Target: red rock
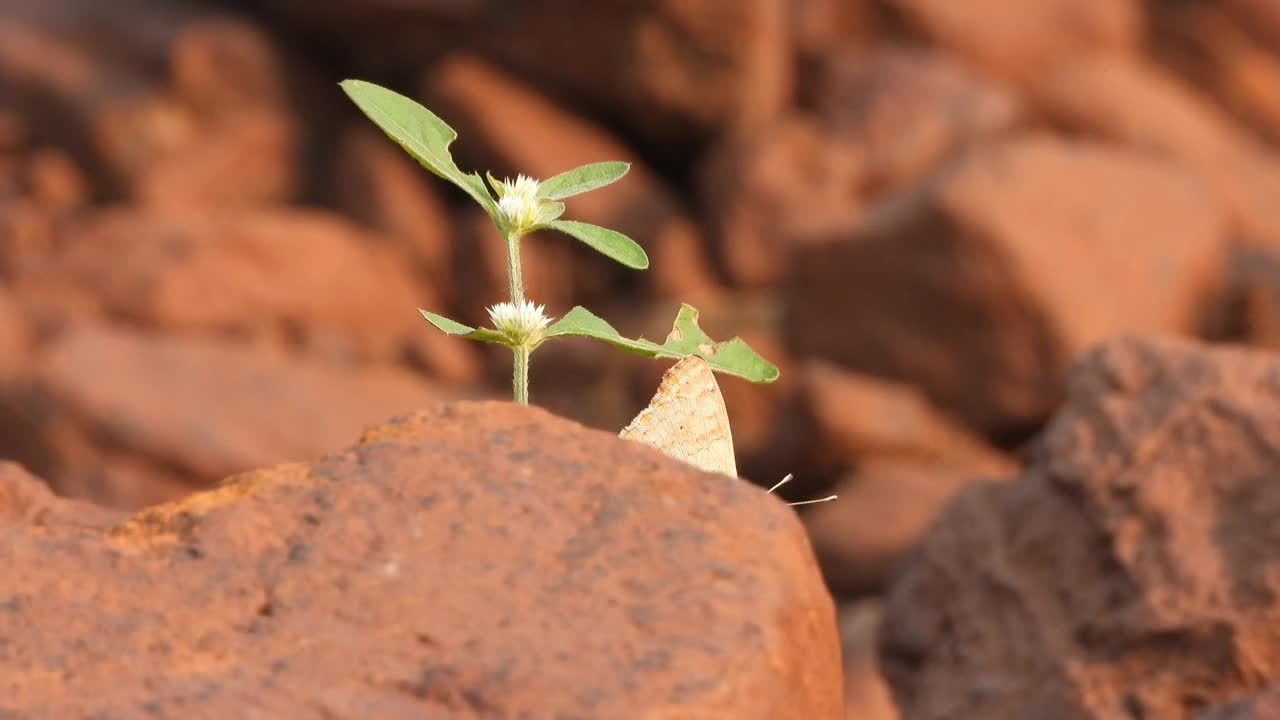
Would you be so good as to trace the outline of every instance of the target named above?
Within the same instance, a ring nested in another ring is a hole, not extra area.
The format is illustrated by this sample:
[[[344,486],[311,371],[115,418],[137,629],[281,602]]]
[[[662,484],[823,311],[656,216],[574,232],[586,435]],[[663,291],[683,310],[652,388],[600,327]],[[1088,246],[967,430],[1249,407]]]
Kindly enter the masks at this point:
[[[1167,73],[1137,59],[1108,58],[1080,59],[1047,75],[1032,88],[1041,112],[1055,123],[1075,132],[1104,138],[1178,160],[1207,181],[1229,213],[1233,234],[1241,241],[1273,248],[1280,247],[1280,216],[1273,199],[1280,194],[1280,156],[1245,135],[1222,112]]]
[[[1272,684],[1265,689],[1245,698],[1231,702],[1225,704],[1196,715],[1194,720],[1274,720],[1280,717],[1280,686]]]
[[[130,188],[130,195],[142,204],[193,209],[261,206],[294,200],[299,191],[299,136],[284,90],[287,83],[280,59],[266,36],[247,22],[213,18],[186,25],[173,40],[170,63],[174,77],[172,89],[157,88],[149,95],[113,105],[95,119],[95,140],[114,170]]]
[[[829,462],[847,467],[872,458],[895,458],[921,461],[958,460],[981,472],[999,475],[1011,472],[1014,468],[1010,460],[935,408],[919,389],[903,383],[847,372],[823,361],[809,361],[802,369],[802,390],[805,407],[813,419],[815,453],[821,449],[831,454]]]
[[[395,72],[411,67],[418,67],[459,43],[466,44],[465,32],[472,23],[483,20],[484,10],[500,6],[489,0],[367,0],[354,4],[342,1],[284,0],[263,0],[255,4],[255,9],[283,32],[293,36],[306,38],[309,45],[319,48],[328,57],[340,58],[346,67],[373,68]]]
[[[1208,93],[1234,119],[1273,143],[1280,141],[1280,98],[1273,90],[1280,82],[1280,55],[1252,36],[1242,20],[1232,15],[1228,2],[1216,5],[1178,5],[1162,8],[1155,14],[1158,57],[1172,67],[1196,88]]]
[[[1005,135],[1023,123],[1025,114],[1020,100],[1009,88],[977,73],[944,52],[903,47],[885,47],[872,50],[852,49],[830,55],[813,81],[812,95],[824,122],[837,142],[854,142],[860,151],[867,192],[878,194],[897,190],[921,181],[939,165],[975,145]]]
[[[315,456],[340,447],[369,423],[392,414],[410,411],[460,394],[431,385],[406,372],[389,368],[343,368],[267,350],[257,350],[210,339],[147,335],[122,329],[84,326],[70,329],[37,355],[31,380],[8,385],[1,401],[8,440],[0,455],[18,459],[49,480],[59,494],[90,499],[113,507],[132,508],[180,496],[231,473],[265,465]]]
[[[1068,399],[1035,446],[1026,472],[1014,482],[973,486],[950,503],[919,548],[905,561],[887,596],[880,658],[905,720],[966,717],[1055,719],[1141,717],[1181,720],[1265,686],[1280,673],[1280,633],[1275,622],[1279,589],[1272,550],[1280,543],[1280,527],[1274,521],[1280,490],[1274,479],[1275,405],[1280,395],[1280,359],[1271,354],[1209,347],[1186,341],[1129,336],[1110,340],[1088,354],[1072,372]]]
[[[34,340],[34,334],[30,319],[21,304],[7,289],[0,288],[0,384],[19,375],[25,370],[29,362]]]
[[[67,0],[55,10],[43,3],[17,2],[0,26],[0,84],[10,85],[28,118],[39,130],[38,139],[66,148],[87,171],[94,194],[104,198],[138,200],[151,204],[200,208],[266,204],[296,198],[299,173],[293,112],[281,90],[297,82],[285,72],[280,54],[253,24],[180,3],[157,3],[153,0],[123,0],[107,8],[92,0]]]
[[[1140,0],[1027,0],[1013,4],[999,0],[977,0],[961,3],[944,0],[891,0],[890,5],[903,15],[912,27],[932,42],[998,74],[1020,80],[1031,78],[1045,67],[1086,56],[1124,53],[1136,50],[1141,43],[1144,18]]]
[[[791,353],[828,359],[849,369],[918,385],[937,406],[984,434],[1022,432],[1044,419],[1060,400],[1061,372],[1080,350],[1105,337],[1125,330],[1192,335],[1199,328],[1200,314],[1221,281],[1226,239],[1220,209],[1200,183],[1174,164],[1108,145],[1032,136],[986,147],[913,193],[896,196],[878,206],[857,233],[797,252],[787,284],[784,328]]]
[[[45,482],[32,475],[16,462],[0,461],[0,523],[9,522],[25,523],[35,526],[55,526],[96,529],[102,531],[108,530],[127,518],[125,513],[106,509],[84,501],[55,497]]]
[[[0,564],[20,570],[0,606],[0,632],[7,640],[0,673],[6,680],[5,709],[26,716],[82,717],[94,714],[192,713],[218,717],[252,712],[275,717],[433,717],[800,718],[834,720],[844,713],[835,614],[798,521],[781,503],[737,479],[700,472],[638,444],[575,425],[534,408],[466,403],[438,406],[367,431],[359,445],[309,464],[286,465],[233,477],[215,490],[142,512],[109,534],[29,529],[0,523]]]
[[[848,232],[858,224],[869,198],[914,184],[969,146],[1005,134],[1020,121],[1019,104],[1008,91],[971,73],[955,61],[937,53],[902,48],[852,49],[824,57],[807,92],[817,112],[789,114],[751,137],[731,138],[713,150],[701,169],[700,183],[704,204],[713,209],[711,216],[724,266],[736,285],[752,287],[774,286],[785,273],[790,251],[823,236]]]
[[[874,36],[877,30],[873,4],[864,0],[793,0],[789,5],[790,23],[797,53],[802,60],[812,61],[851,45],[867,41]]]
[[[1204,337],[1213,341],[1245,343],[1254,347],[1280,351],[1280,257],[1263,249],[1248,247],[1236,247],[1230,252],[1227,277],[1220,298],[1206,310]]]
[[[1222,0],[1221,5],[1235,17],[1243,27],[1273,47],[1280,42],[1280,8],[1269,0]]]
[[[878,629],[883,612],[879,602],[873,600],[854,603],[841,607],[839,612],[845,674],[846,720],[898,720],[898,713],[887,684],[878,668],[877,647]]]
[[[386,238],[445,305],[455,300],[455,292],[452,263],[454,252],[451,238],[453,230],[448,210],[427,183],[438,181],[366,121],[361,125],[347,128],[338,144],[333,181],[332,202],[337,209]]]
[[[458,54],[434,66],[425,83],[430,106],[458,131],[457,154],[469,166],[490,171],[498,178],[525,174],[541,180],[590,162],[617,161],[632,163],[629,173],[615,184],[567,199],[565,218],[596,224],[623,232],[648,249],[652,267],[641,276],[571,240],[573,302],[589,304],[594,300],[617,294],[617,285],[651,280],[659,293],[688,300],[713,294],[718,284],[701,251],[697,230],[669,191],[635,153],[603,129],[555,105],[528,86],[473,57]],[[556,270],[563,278],[565,265]]]
[[[554,94],[572,97],[581,103],[606,108],[610,116],[630,131],[655,143],[687,143],[690,139],[756,129],[783,111],[791,91],[793,48],[787,17],[791,5],[785,0],[630,0],[603,5],[593,0],[540,0],[500,6],[477,22],[476,45]]]
[[[838,599],[863,597],[884,592],[897,566],[916,546],[951,499],[974,483],[986,480],[1003,480],[1004,473],[985,474],[983,467],[956,459],[938,460],[888,456],[870,458],[861,462],[829,490],[839,498],[806,510],[804,519],[829,588]]]
[[[804,517],[830,589],[840,597],[852,597],[882,591],[895,564],[917,543],[940,510],[959,490],[980,479],[1003,479],[1017,474],[1017,464],[934,409],[919,391],[911,387],[845,372],[825,364],[811,362],[804,367],[803,401],[812,426],[808,455],[818,473],[843,475],[833,491],[840,499],[807,510]]]
[[[712,209],[711,218],[716,234],[721,260],[731,281],[738,287],[758,288],[776,285],[785,272],[792,249],[820,235],[855,226],[862,211],[865,175],[859,146],[842,143],[813,118],[794,114],[748,138],[733,138],[714,150],[702,169],[700,182],[704,204]]]
[[[22,292],[64,303],[78,295],[102,307],[106,314],[164,332],[230,335],[297,347],[338,363],[399,362],[409,355],[440,379],[464,383],[476,377],[471,346],[438,334],[420,318],[416,308],[440,305],[389,243],[328,212],[296,210],[227,212],[194,217],[186,213],[104,211],[71,233],[72,243],[46,268],[23,278]]]
[[[64,151],[51,148],[43,148],[33,152],[28,160],[27,179],[30,194],[36,203],[52,212],[64,213],[81,209],[89,203],[87,183],[81,170]]]

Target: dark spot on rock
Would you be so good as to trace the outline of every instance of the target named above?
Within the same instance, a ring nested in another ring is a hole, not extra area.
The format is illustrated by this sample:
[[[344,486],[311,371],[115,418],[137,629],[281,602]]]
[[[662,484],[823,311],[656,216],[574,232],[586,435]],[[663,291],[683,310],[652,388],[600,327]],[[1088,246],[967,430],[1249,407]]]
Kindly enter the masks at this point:
[[[306,543],[300,542],[294,542],[290,544],[287,556],[287,561],[292,564],[299,564],[305,562],[310,556],[310,548]]]
[[[325,488],[317,488],[311,492],[312,500],[317,507],[326,510],[332,509],[333,503],[330,493]]]

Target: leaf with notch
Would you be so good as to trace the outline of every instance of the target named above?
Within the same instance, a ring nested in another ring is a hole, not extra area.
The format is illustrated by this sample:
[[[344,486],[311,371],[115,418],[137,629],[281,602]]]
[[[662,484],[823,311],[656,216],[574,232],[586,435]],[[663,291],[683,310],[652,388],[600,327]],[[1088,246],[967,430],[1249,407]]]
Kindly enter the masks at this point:
[[[737,337],[723,342],[715,342],[698,326],[698,310],[687,304],[683,304],[673,324],[672,331],[661,345],[645,339],[631,339],[623,337],[607,322],[580,306],[576,306],[546,330],[546,337],[577,336],[599,339],[625,350],[648,357],[679,359],[695,354],[703,358],[714,370],[746,379],[758,383],[773,383],[780,375],[777,367],[754,352],[746,342]]]

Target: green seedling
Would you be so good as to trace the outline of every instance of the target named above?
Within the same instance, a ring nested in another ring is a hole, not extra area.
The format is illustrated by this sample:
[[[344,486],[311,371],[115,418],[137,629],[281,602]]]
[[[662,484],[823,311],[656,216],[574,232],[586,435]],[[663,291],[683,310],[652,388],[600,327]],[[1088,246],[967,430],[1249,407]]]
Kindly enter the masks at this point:
[[[607,322],[579,305],[554,322],[524,294],[519,246],[523,237],[537,230],[557,230],[631,269],[644,270],[650,263],[642,247],[622,233],[599,226],[561,218],[566,208],[561,200],[614,183],[628,173],[629,164],[615,161],[586,164],[541,181],[521,175],[514,180],[498,180],[486,172],[487,183],[477,173],[460,171],[448,149],[458,134],[434,113],[413,100],[375,84],[349,79],[340,85],[366,116],[429,171],[459,187],[484,210],[505,242],[510,300],[487,309],[493,328],[473,328],[424,309],[418,310],[429,323],[449,335],[508,346],[513,353],[513,396],[516,403],[528,404],[528,372],[531,353],[545,342],[558,337],[579,336],[602,340],[626,351],[653,358],[681,359],[693,354],[703,358],[713,370],[761,383],[771,383],[780,376],[777,368],[754,352],[740,337],[716,343],[697,325],[698,311],[688,304],[682,305],[669,335],[663,343],[623,337]]]

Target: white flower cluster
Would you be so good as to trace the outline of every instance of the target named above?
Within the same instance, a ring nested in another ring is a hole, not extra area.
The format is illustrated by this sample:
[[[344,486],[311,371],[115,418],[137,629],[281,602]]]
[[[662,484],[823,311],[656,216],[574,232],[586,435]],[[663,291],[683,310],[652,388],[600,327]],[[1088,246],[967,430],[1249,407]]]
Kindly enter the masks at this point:
[[[515,346],[534,347],[543,340],[543,333],[553,319],[544,314],[544,306],[535,304],[528,300],[523,300],[518,303],[502,302],[488,309],[489,315],[495,329],[504,335]]]
[[[508,180],[499,181],[497,206],[508,227],[518,233],[526,232],[537,224],[540,204],[537,193],[540,184],[537,180],[521,174],[514,181]]]

